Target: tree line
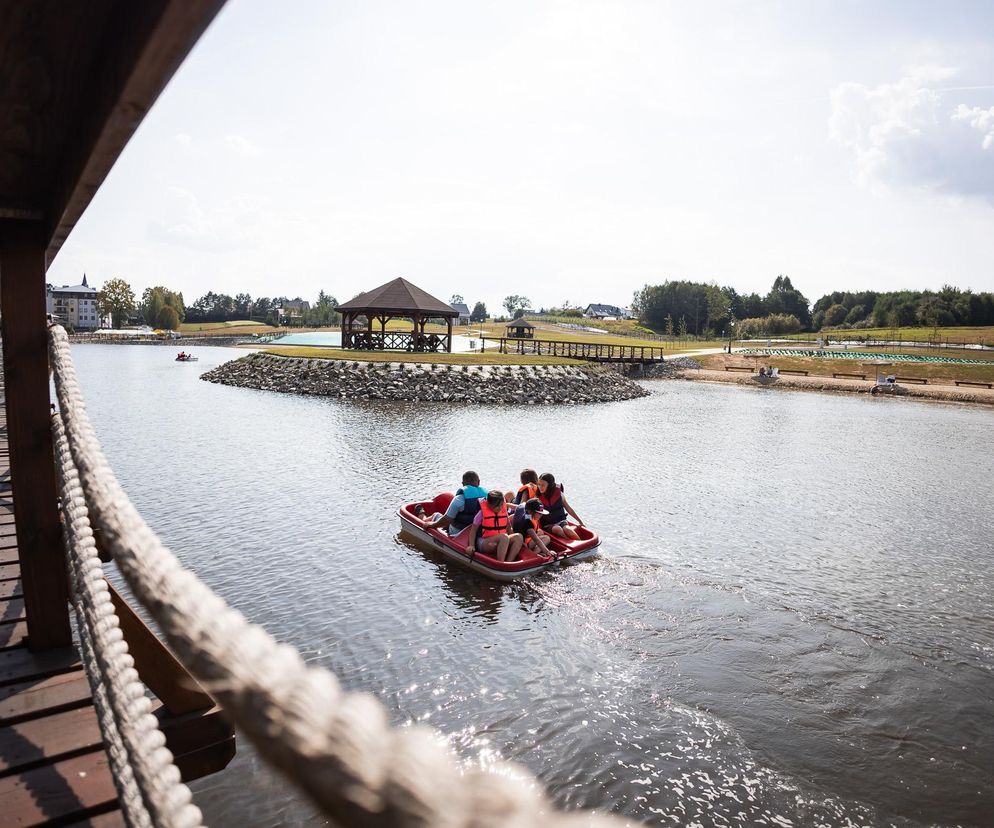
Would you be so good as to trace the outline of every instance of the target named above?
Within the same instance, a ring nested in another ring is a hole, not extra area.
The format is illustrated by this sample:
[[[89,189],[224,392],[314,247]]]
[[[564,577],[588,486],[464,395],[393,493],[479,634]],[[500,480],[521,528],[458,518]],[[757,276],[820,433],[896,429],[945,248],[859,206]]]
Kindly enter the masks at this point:
[[[767,295],[739,294],[733,287],[682,280],[667,281],[660,285],[647,285],[635,293],[632,309],[641,325],[668,335],[710,337],[729,334],[733,331],[739,336],[744,329],[750,333],[788,333],[808,328],[812,321],[808,300],[792,284],[788,276],[778,275]]]
[[[306,303],[299,296],[292,299],[286,296],[253,298],[247,293],[231,295],[209,291],[190,305],[186,305],[182,293],[163,286],[146,287],[139,301],[129,283],[122,279],[109,279],[97,295],[101,315],[112,315],[114,328],[133,322],[167,330],[177,330],[182,323],[204,323],[246,320],[264,322],[273,325],[286,324],[319,327],[339,324],[338,300],[321,289],[315,304]],[[280,308],[285,311],[281,317]]]
[[[964,290],[946,285],[940,291],[848,292],[834,292],[821,297],[815,304],[813,310],[813,326],[816,331],[825,328],[849,329],[893,327],[930,327],[994,325],[994,293]]]
[[[778,275],[767,295],[739,294],[733,287],[681,280],[667,281],[660,285],[646,285],[634,295],[633,309],[641,325],[668,335],[691,335],[705,337],[732,335],[743,337],[850,328],[970,326],[994,325],[994,294],[944,286],[940,291],[834,292],[821,297],[811,306],[805,296],[793,286],[788,276]]]

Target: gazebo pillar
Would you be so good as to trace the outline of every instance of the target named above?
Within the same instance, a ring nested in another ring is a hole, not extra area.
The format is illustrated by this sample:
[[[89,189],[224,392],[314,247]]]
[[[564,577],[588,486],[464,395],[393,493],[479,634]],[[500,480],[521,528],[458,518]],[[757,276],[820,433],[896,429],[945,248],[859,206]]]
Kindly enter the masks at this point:
[[[447,353],[451,353],[452,349],[453,325],[453,318],[448,316],[447,320],[448,334],[447,332],[446,351]]]

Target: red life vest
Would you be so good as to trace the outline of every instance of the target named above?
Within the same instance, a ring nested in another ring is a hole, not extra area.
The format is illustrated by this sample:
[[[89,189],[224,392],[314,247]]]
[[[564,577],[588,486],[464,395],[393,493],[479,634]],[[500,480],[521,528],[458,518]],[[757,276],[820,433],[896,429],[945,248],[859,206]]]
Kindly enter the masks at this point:
[[[509,519],[505,504],[502,502],[498,510],[494,511],[487,502],[486,498],[481,498],[479,502],[482,515],[482,522],[481,526],[483,538],[486,538],[507,533]]]
[[[562,499],[562,484],[558,484],[553,488],[547,487],[546,493],[538,495],[539,499],[543,506],[550,514],[542,517],[541,524],[546,526],[566,520],[567,516]]]

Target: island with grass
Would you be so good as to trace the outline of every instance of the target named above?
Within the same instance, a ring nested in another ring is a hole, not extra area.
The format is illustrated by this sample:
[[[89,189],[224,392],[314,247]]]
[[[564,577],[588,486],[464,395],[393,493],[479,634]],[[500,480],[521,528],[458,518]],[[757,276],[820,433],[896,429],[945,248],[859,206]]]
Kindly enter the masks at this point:
[[[570,405],[627,400],[648,396],[646,388],[611,367],[556,357],[487,353],[456,354],[450,353],[404,354],[385,352],[353,351],[330,348],[284,348],[264,350],[223,364],[201,376],[206,381],[245,388],[356,400],[385,400],[431,403],[467,403],[513,405]]]

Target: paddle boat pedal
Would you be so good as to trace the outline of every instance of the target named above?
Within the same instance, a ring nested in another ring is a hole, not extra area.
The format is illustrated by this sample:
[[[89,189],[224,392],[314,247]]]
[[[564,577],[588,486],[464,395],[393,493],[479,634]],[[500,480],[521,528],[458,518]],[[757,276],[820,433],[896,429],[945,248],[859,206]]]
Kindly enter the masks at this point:
[[[595,555],[600,544],[599,536],[587,527],[571,524],[580,537],[574,541],[552,537],[547,545],[554,554],[552,558],[542,556],[525,546],[518,559],[512,562],[502,562],[491,556],[481,552],[470,554],[466,552],[469,527],[453,537],[443,530],[429,529],[417,514],[420,507],[428,518],[435,513],[444,514],[454,496],[450,493],[441,493],[431,500],[411,503],[401,506],[398,512],[403,533],[418,540],[443,554],[447,559],[492,579],[504,582],[511,582],[542,571],[565,561],[581,560]]]

